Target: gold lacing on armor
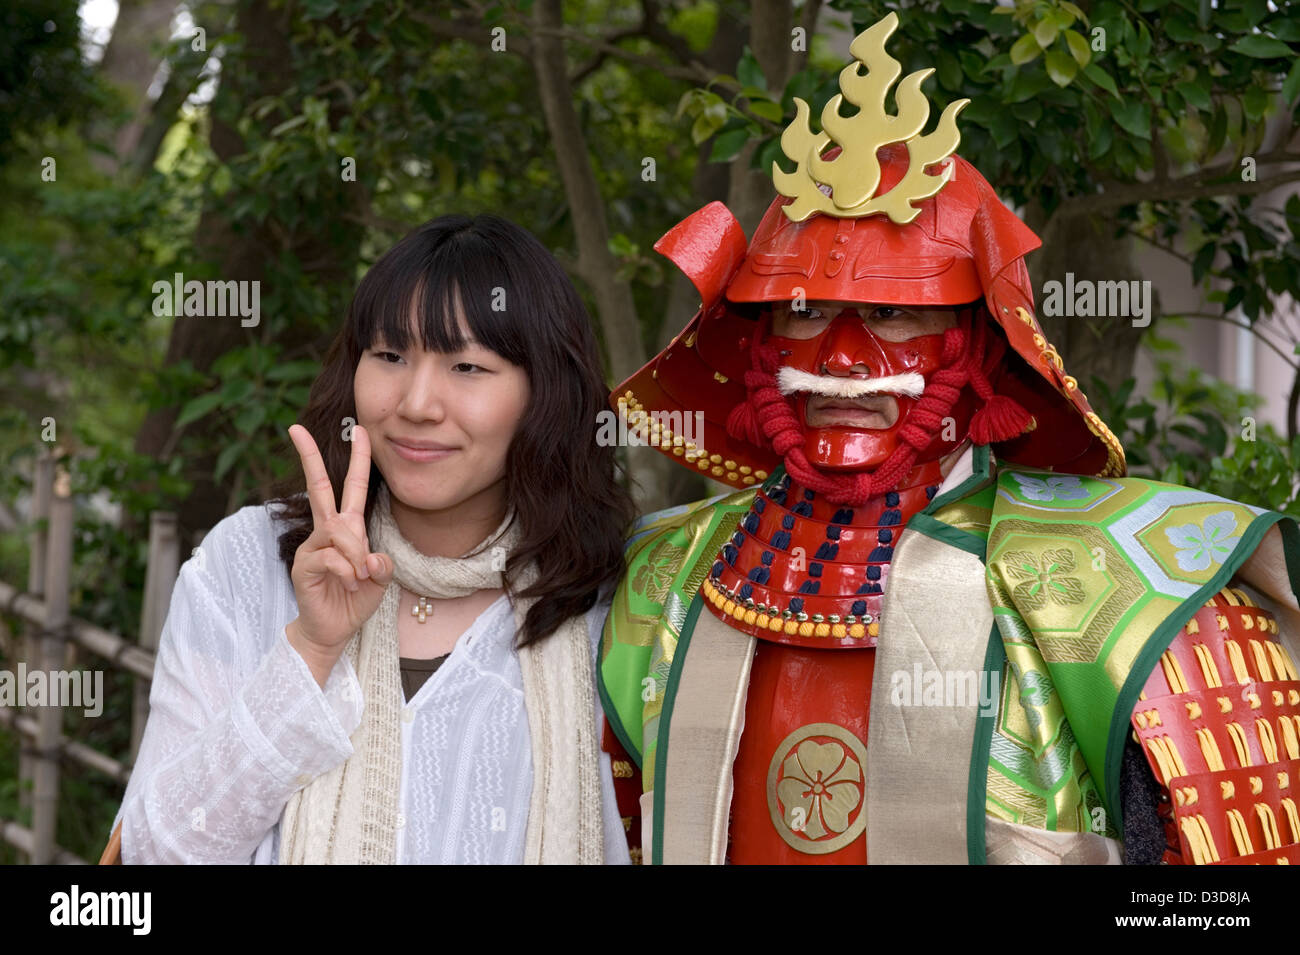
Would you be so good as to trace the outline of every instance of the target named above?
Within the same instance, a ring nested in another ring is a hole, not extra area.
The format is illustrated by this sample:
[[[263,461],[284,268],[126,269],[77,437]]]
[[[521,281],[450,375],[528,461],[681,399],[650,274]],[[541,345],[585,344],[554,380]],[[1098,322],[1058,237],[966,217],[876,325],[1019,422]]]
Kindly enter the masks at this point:
[[[1295,728],[1285,715],[1279,715],[1278,720],[1284,748],[1286,750],[1288,759],[1300,759],[1300,741]]]
[[[1251,681],[1240,645],[1235,640],[1225,639],[1224,644],[1237,684],[1245,684]]]
[[[1211,771],[1217,771],[1225,769],[1221,753],[1212,732],[1207,728],[1201,728],[1196,731],[1196,735],[1207,766]]]
[[[747,607],[719,589],[707,576],[700,587],[702,595],[724,613],[743,623],[776,632],[804,637],[844,639],[845,638],[861,639],[879,636],[879,623],[874,621],[869,624],[786,619],[783,615],[775,613],[769,614]]]
[[[1266,641],[1265,645],[1273,661],[1274,669],[1279,675],[1279,679],[1293,681],[1300,679],[1288,655],[1280,644],[1274,641]],[[1276,633],[1276,621],[1271,621],[1270,632]]]
[[[1200,865],[1221,861],[1208,825],[1204,818],[1198,814],[1194,816],[1185,816],[1181,821],[1180,826],[1192,851],[1194,863]]]
[[[1161,663],[1169,686],[1172,693],[1177,694],[1188,692],[1188,686],[1180,664],[1172,652],[1167,650],[1161,655]]]
[[[1229,810],[1226,815],[1236,848],[1239,856],[1252,854],[1255,850],[1244,818],[1239,810],[1234,808]]]
[[[1251,639],[1249,642],[1250,649],[1258,670],[1263,681],[1273,681],[1272,669],[1270,665],[1264,649],[1260,641]]]
[[[1201,668],[1205,683],[1208,688],[1218,688],[1222,686],[1219,670],[1207,646],[1199,643],[1194,645],[1193,649]]]
[[[1147,740],[1147,744],[1160,770],[1162,777],[1162,781],[1167,788],[1172,778],[1189,775],[1175,741],[1167,735],[1162,737],[1152,737]]]
[[[1265,803],[1257,803],[1254,807],[1262,828],[1265,840],[1265,850],[1270,850],[1278,848],[1283,844],[1279,832],[1275,815],[1270,807]]]
[[[1266,719],[1256,719],[1255,724],[1256,732],[1265,760],[1269,763],[1275,763],[1278,759],[1278,755],[1275,737],[1271,726]]]
[[[1281,805],[1287,817],[1290,830],[1291,842],[1300,842],[1300,813],[1297,809],[1297,805],[1294,799],[1288,797],[1281,800]]]
[[[1226,728],[1235,751],[1239,766],[1243,768],[1252,765],[1249,749],[1244,731],[1240,724],[1234,721],[1226,724]]]
[[[631,390],[627,390],[617,402],[620,411],[629,427],[639,427],[649,417],[649,428],[648,445],[666,450],[671,447],[673,455],[695,464],[700,470],[716,478],[751,486],[768,478],[768,471],[761,469],[754,469],[747,465],[741,465],[716,453],[711,453],[705,448],[676,434],[653,415],[649,415]]]

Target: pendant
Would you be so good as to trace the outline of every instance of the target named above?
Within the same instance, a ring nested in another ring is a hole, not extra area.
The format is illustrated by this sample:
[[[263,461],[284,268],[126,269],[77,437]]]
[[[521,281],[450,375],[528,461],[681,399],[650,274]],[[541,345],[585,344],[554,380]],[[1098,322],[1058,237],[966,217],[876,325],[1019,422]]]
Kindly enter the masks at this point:
[[[412,608],[412,616],[418,617],[418,623],[422,624],[426,622],[427,616],[431,615],[433,607],[428,597],[420,596],[417,602]]]

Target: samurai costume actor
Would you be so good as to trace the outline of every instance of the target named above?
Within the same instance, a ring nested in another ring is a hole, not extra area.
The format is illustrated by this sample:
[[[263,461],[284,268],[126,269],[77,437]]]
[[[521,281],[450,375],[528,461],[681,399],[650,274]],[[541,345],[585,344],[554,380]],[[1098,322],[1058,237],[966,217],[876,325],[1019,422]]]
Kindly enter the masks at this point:
[[[1300,531],[1291,517],[1187,488],[1126,475],[1124,450],[1093,409],[1038,325],[1024,256],[1041,244],[973,166],[956,156],[959,101],[946,106],[933,132],[922,135],[930,109],[919,70],[900,81],[891,115],[884,100],[902,70],[884,47],[898,20],[892,13],[859,35],[815,135],[803,100],[780,142],[795,171],[773,168],[777,196],[749,241],[725,205],[714,201],[678,224],[655,245],[695,283],[702,306],[671,345],[610,395],[629,430],[677,462],[736,488],[731,494],[644,517],[629,542],[629,567],[603,634],[600,687],[623,812],[635,853],[659,863],[1300,863],[1300,685],[1295,664],[1300,623]],[[808,424],[811,401],[863,404],[863,396],[889,395],[899,409],[891,427]],[[940,309],[956,313],[951,327],[897,341],[890,318]]]

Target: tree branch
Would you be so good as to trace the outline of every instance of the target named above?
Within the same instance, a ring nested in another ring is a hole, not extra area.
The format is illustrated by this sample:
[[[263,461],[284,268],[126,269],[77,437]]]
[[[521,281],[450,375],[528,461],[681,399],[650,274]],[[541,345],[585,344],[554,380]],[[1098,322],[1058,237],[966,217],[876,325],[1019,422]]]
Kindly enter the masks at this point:
[[[1220,195],[1252,195],[1270,191],[1286,183],[1300,181],[1300,170],[1251,181],[1213,182],[1229,175],[1237,168],[1228,162],[1218,166],[1205,168],[1189,175],[1173,179],[1160,179],[1109,186],[1099,193],[1074,197],[1063,202],[1057,213],[1075,214],[1083,212],[1094,213],[1101,209],[1122,207],[1136,202],[1195,198]],[[1279,151],[1255,157],[1257,166],[1300,162],[1300,154]]]
[[[695,84],[707,84],[716,74],[691,54],[688,46],[659,23],[620,30],[604,36],[594,36],[580,29],[561,26],[544,27],[520,22],[517,29],[509,30],[507,36],[507,51],[533,61],[535,40],[543,36],[554,37],[596,50],[596,55],[579,69],[569,80],[571,84],[580,81],[601,65],[606,58],[614,57],[670,77]],[[420,10],[412,10],[408,13],[412,20],[427,27],[434,35],[484,45],[489,41],[490,35],[483,24],[465,19],[448,20]],[[674,63],[624,49],[616,42],[638,36],[644,36],[668,47],[672,53],[685,55],[683,63]],[[651,1],[644,5],[657,10],[657,4]]]
[[[793,53],[791,75],[792,76],[804,68],[810,55],[813,37],[815,33],[821,7],[821,0],[806,0],[802,11],[801,26],[804,30],[805,46],[804,51]]]
[[[491,38],[490,32],[486,29],[481,20],[473,21],[462,19],[445,19],[419,9],[409,9],[408,14],[412,20],[425,26],[435,35],[449,39],[458,39],[481,46],[489,44]],[[532,58],[532,44],[523,34],[527,31],[521,29],[518,33],[508,34],[506,51],[527,58]]]
[[[1247,329],[1267,347],[1280,357],[1286,365],[1296,370],[1300,370],[1300,362],[1295,361],[1274,343],[1263,335],[1261,331],[1252,324],[1247,322],[1235,320],[1221,313],[1179,311],[1166,313],[1166,317],[1176,317],[1199,318],[1217,321],[1237,327]]]

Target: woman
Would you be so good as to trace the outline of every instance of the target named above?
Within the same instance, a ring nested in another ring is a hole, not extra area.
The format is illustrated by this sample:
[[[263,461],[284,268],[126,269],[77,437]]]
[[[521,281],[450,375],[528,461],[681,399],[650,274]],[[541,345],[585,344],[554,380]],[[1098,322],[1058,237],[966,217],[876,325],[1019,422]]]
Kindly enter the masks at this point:
[[[292,438],[300,458],[308,492],[243,509],[219,522],[180,573],[159,648],[150,716],[120,814],[123,862],[440,863],[463,862],[628,862],[628,852],[614,799],[609,757],[599,750],[602,719],[593,686],[594,659],[612,588],[623,569],[622,541],[634,509],[615,479],[613,449],[596,444],[597,417],[606,396],[594,337],[582,303],[558,264],[528,232],[494,216],[456,216],[433,219],[395,245],[364,277]]]

